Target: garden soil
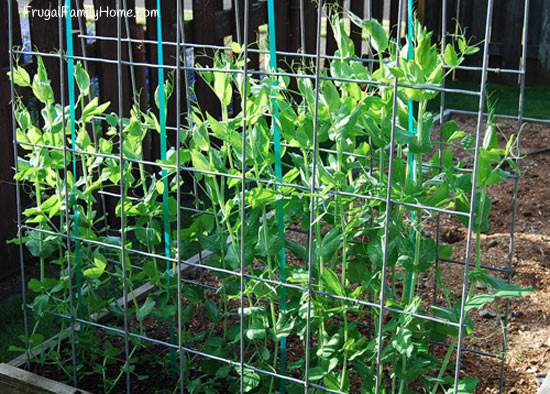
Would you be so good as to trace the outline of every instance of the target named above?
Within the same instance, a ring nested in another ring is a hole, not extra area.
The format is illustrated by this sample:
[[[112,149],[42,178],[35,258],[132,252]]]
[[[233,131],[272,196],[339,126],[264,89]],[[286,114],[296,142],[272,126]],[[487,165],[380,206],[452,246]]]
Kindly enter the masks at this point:
[[[543,375],[550,371],[550,127],[536,124],[527,124],[523,130],[521,141],[521,176],[519,186],[512,281],[519,286],[532,286],[534,290],[532,294],[524,298],[514,300],[510,303],[509,346],[505,364],[505,388],[502,393],[525,394],[537,393],[538,383]],[[490,188],[489,193],[494,201],[490,221],[491,229],[482,239],[482,263],[500,268],[507,268],[510,235],[513,180]],[[475,328],[474,337],[465,343],[469,347],[482,351],[500,353],[502,339],[499,320],[491,310],[482,310],[474,316]],[[498,393],[500,364],[497,360],[466,352],[462,368],[465,372],[481,379],[477,393]],[[442,220],[442,233],[446,242],[454,243],[455,249],[464,252],[467,233],[463,226],[450,220]],[[462,287],[463,267],[459,265],[446,264],[441,267],[443,280],[456,292]],[[464,131],[475,132],[476,118],[458,116],[454,118]],[[514,121],[499,121],[499,127],[506,138],[518,132]],[[504,302],[499,307],[504,311]]]

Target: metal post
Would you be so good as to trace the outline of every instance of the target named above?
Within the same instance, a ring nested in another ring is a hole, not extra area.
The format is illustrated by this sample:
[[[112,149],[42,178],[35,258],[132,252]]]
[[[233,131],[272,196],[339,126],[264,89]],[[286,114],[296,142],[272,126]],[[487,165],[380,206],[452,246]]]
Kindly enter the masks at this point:
[[[386,191],[384,229],[383,252],[383,259],[379,300],[378,308],[379,312],[378,320],[377,346],[376,363],[376,370],[375,393],[378,394],[382,388],[381,374],[382,370],[383,330],[384,324],[384,311],[387,310],[384,306],[385,302],[385,291],[386,275],[388,260],[389,230],[392,200],[391,198],[393,182],[393,166],[396,126],[397,107],[398,85],[399,78],[396,76],[393,83],[392,120],[389,154],[387,187]],[[401,23],[403,8],[403,0],[399,0],[398,13],[398,17],[397,38],[401,37]],[[400,39],[396,40],[396,63],[399,64],[400,58]],[[378,169],[382,172],[383,168]]]
[[[25,351],[26,355],[26,367],[29,368],[30,357],[29,348],[29,332],[28,315],[26,307],[27,303],[25,266],[24,259],[24,254],[22,238],[22,218],[21,195],[21,187],[19,182],[16,178],[15,182],[16,198],[17,220],[17,232],[19,255],[19,262],[21,278],[21,291],[24,334],[26,339]],[[15,106],[15,90],[13,81],[10,82],[10,96],[12,112],[12,125],[13,147],[14,169],[14,174],[19,173],[18,164],[17,122],[15,116],[16,107]],[[8,6],[8,36],[9,58],[10,75],[13,75],[14,71],[13,46],[13,7],[12,0],[7,0]]]
[[[64,183],[63,181],[64,199],[66,210],[65,218],[66,236],[66,248],[67,246],[66,256],[68,279],[69,307],[70,321],[71,326],[70,333],[71,350],[72,374],[73,385],[77,388],[78,382],[75,331],[77,328],[77,321],[76,323],[77,312],[74,307],[73,297],[72,264],[71,254],[72,248],[70,211],[69,188],[67,181],[68,155],[65,139],[63,141]],[[60,103],[62,108],[66,107],[65,98],[65,68],[63,51],[64,45],[63,22],[63,18],[60,17],[58,21],[59,51],[60,89]],[[62,127],[63,135],[66,135],[66,120],[64,115],[62,118]],[[70,15],[66,15],[67,23],[71,23],[71,19]],[[74,76],[69,75],[68,78],[74,78]]]
[[[181,255],[181,183],[181,160],[179,152],[181,143],[180,138],[181,116],[181,70],[180,66],[181,48],[181,44],[180,40],[185,38],[183,33],[181,33],[181,0],[176,0],[176,38],[177,42],[176,51],[175,91],[176,99],[176,208],[176,258],[177,262],[176,266],[177,284],[177,334],[179,361],[179,390],[180,394],[184,394],[185,382],[185,353],[182,347],[183,343],[182,334],[183,329],[182,324],[182,294]]]
[[[316,201],[315,193],[316,189],[316,182],[318,147],[319,115],[320,87],[321,53],[321,34],[323,7],[323,1],[319,0],[317,12],[317,26],[316,49],[315,72],[315,101],[313,125],[313,149],[312,168],[310,186],[309,226],[308,233],[308,242],[307,279],[308,283],[307,290],[308,293],[307,304],[305,358],[305,378],[304,393],[308,394],[310,384],[309,378],[311,351],[311,309],[312,287],[312,280],[313,264],[315,257],[315,253],[313,247],[313,230],[315,221]]]
[[[129,338],[128,307],[128,289],[126,273],[126,236],[125,199],[125,174],[124,139],[122,116],[123,111],[122,82],[122,39],[120,14],[118,12],[117,17],[117,74],[118,96],[118,110],[119,114],[118,118],[119,138],[120,145],[119,150],[120,180],[120,239],[121,243],[120,248],[120,268],[122,272],[122,278],[124,310],[124,348],[126,373],[125,371],[126,393],[131,394],[131,386],[129,365],[130,361]],[[116,0],[116,8],[120,11],[120,0]]]
[[[469,262],[472,244],[472,237],[473,227],[476,215],[476,193],[478,174],[479,155],[481,139],[481,132],[485,104],[487,79],[489,59],[489,48],[491,39],[493,4],[494,0],[488,0],[485,37],[483,53],[483,61],[480,90],[479,109],[476,130],[476,137],[474,162],[472,178],[472,189],[470,198],[470,202],[468,232],[464,262],[465,260],[460,310],[459,327],[456,356],[454,382],[454,392],[458,392],[458,386],[460,378],[460,372],[462,352],[462,346],[464,334],[465,312],[465,307],[468,295],[469,277]]]
[[[247,158],[246,151],[247,129],[247,109],[248,87],[248,51],[249,29],[249,0],[244,0],[244,31],[243,54],[244,58],[243,73],[242,104],[242,114],[243,112],[241,143],[242,143],[241,164],[241,174],[240,219],[241,223],[240,234],[240,266],[239,270],[240,282],[240,352],[240,394],[244,393],[244,370],[245,366],[244,359],[244,326],[245,322],[244,315],[244,300],[245,278],[244,274],[245,268],[245,230],[246,208],[246,179],[247,167],[246,162]]]
[[[517,130],[518,130],[516,147],[517,151],[517,160],[521,159],[521,137],[520,133],[522,128],[525,100],[525,92],[526,76],[529,17],[530,0],[525,0],[524,5],[524,13],[522,39],[522,55],[520,60],[519,77],[520,90],[518,107]],[[509,250],[508,259],[508,272],[506,276],[508,281],[511,282],[513,271],[513,262],[515,251],[515,231],[517,216],[517,200],[519,189],[519,176],[514,177],[512,200],[512,220],[510,230]],[[504,331],[503,336],[502,359],[499,372],[499,392],[503,392],[505,385],[505,370],[506,356],[508,349],[508,333],[510,301],[506,299],[504,310],[504,317],[503,321]]]
[[[439,269],[439,262],[440,258],[439,253],[441,222],[441,215],[438,213],[436,221],[436,233],[435,237],[436,245],[436,256],[434,270],[432,303],[435,305],[437,302],[437,273]],[[442,0],[441,27],[441,57],[443,58],[446,46],[447,28],[447,4],[448,0]],[[441,92],[440,101],[439,121],[440,129],[440,141],[442,134],[442,127],[444,123],[444,115],[446,103],[446,92]],[[442,144],[438,144],[439,161],[438,166],[440,171],[442,167]],[[444,73],[443,85],[445,88],[446,82],[446,77]]]

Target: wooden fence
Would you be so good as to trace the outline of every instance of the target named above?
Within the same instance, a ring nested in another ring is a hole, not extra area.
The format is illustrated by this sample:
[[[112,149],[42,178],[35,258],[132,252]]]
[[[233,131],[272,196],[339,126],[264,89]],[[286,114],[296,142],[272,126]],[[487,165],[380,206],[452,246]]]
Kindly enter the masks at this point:
[[[13,158],[9,83],[5,75],[9,69],[7,4],[12,1],[14,10],[18,10],[16,0],[0,0],[0,7],[0,84],[0,154],[3,159],[0,165],[0,201],[3,219],[0,223],[0,277],[16,269],[18,258],[13,247],[4,247],[4,242],[15,235],[15,197],[12,166]],[[185,12],[193,18],[184,22],[186,40],[191,43],[222,45],[226,36],[237,37],[236,26],[243,26],[243,12],[244,0],[231,0],[232,4],[239,2],[241,13],[237,24],[235,10],[226,7],[228,0],[185,0],[185,4],[192,4],[191,8]],[[521,47],[521,34],[523,14],[523,2],[519,0],[496,0],[493,26],[492,67],[517,68]],[[544,12],[539,11],[545,7],[550,17],[550,0],[531,0],[531,10],[529,40],[529,73],[531,82],[548,79],[538,55],[550,42],[550,28],[543,25]],[[276,0],[277,46],[280,51],[296,52],[300,47],[300,0]],[[454,29],[453,19],[468,28],[473,40],[480,40],[485,29],[486,0],[449,0],[449,28]],[[31,47],[41,52],[58,52],[58,20],[33,17],[32,11],[28,19]],[[101,101],[110,101],[116,105],[118,98],[117,65],[90,61],[88,65],[90,74],[99,81],[99,93]],[[117,59],[117,45],[115,41],[79,39],[79,21],[73,20],[77,54],[94,58]],[[153,96],[153,90],[157,83],[154,69],[134,67],[134,81],[144,108],[152,107],[147,98]],[[417,0],[418,15],[430,28],[440,34],[441,0]],[[304,0],[305,52],[313,53],[315,49],[316,9],[313,0]],[[372,0],[372,17],[388,22],[387,26],[397,26],[398,0]],[[130,35],[133,39],[156,41],[156,18],[147,18],[144,26],[133,17],[128,20]],[[165,41],[176,41],[176,16],[174,0],[162,0],[163,14],[163,37]],[[156,45],[133,42],[131,54],[135,62],[157,64]],[[267,21],[266,0],[250,0],[250,31],[255,32]],[[197,78],[197,95],[200,105],[212,113],[216,113],[217,104],[213,95],[201,81]],[[100,36],[116,37],[116,20],[112,18],[99,18],[95,23],[95,33]],[[122,84],[125,112],[132,103],[130,67],[124,67]],[[367,0],[330,0],[350,8],[357,15],[367,17]],[[57,58],[45,58],[56,96],[59,97],[59,63]],[[30,0],[29,10],[50,10],[57,6],[56,0]],[[23,41],[18,14],[14,13],[14,45],[21,45]],[[336,49],[336,43],[329,28],[325,39],[326,52],[330,54]],[[166,47],[164,63],[174,65],[175,47]],[[158,141],[151,140],[145,150],[150,158],[159,150]],[[93,0],[94,7],[114,7],[114,0]],[[361,47],[361,31],[353,28],[352,37],[359,52]],[[157,0],[141,0],[147,9],[155,9]],[[129,60],[128,43],[124,43],[122,52],[125,60]],[[135,9],[136,0],[125,0],[129,9]],[[175,111],[170,111],[169,124],[175,124]],[[83,0],[74,0],[73,8],[84,6]],[[201,57],[201,62],[207,65],[209,61],[207,57]],[[128,35],[124,25],[123,36]],[[472,65],[480,60],[473,58]],[[513,78],[503,79],[510,82]]]

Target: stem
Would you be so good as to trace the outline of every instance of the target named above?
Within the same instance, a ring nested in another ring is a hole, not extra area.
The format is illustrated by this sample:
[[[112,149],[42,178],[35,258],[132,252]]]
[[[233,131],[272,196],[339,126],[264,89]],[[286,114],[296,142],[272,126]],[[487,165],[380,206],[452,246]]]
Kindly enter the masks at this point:
[[[456,344],[457,339],[453,339],[453,340],[450,344],[446,354],[442,363],[441,368],[437,377],[435,384],[430,392],[430,394],[436,394],[439,384],[439,380],[441,380],[446,371]]]
[[[40,281],[44,280],[45,276],[45,261],[43,255],[42,257],[43,247],[43,237],[42,233],[39,233],[39,237],[40,265]],[[35,182],[35,191],[37,203],[37,207],[40,212],[41,210],[42,200],[40,183],[38,179],[36,179]]]
[[[346,276],[348,260],[347,259],[347,253],[348,251],[347,242],[346,221],[344,208],[341,200],[341,196],[337,196],[336,201],[341,231],[342,231],[342,270],[341,281],[343,288],[346,288]],[[348,353],[345,347],[348,339],[348,324],[347,309],[344,302],[342,300],[341,305],[343,310],[344,332],[344,351],[343,366],[340,378],[340,390],[343,390],[343,388],[347,371],[347,365]],[[343,146],[341,140],[337,140],[337,149],[338,171],[342,173],[344,169]]]
[[[419,266],[420,262],[422,234],[420,227],[421,222],[419,217],[421,212],[411,212],[411,220],[414,227],[413,239],[415,243],[414,260],[413,267]],[[409,152],[410,159],[408,164],[409,168],[409,179],[412,181],[414,188],[418,187],[421,181],[421,177],[422,155]],[[406,304],[410,304],[414,300],[417,275],[416,269],[414,268],[407,275],[405,286],[405,291],[404,295]],[[424,139],[424,133],[430,130],[424,130],[423,121],[428,101],[424,100],[419,103],[416,134],[418,146],[421,146]],[[407,382],[401,378],[399,386],[399,393],[403,393],[406,388]],[[407,361],[406,357],[402,357],[402,367],[405,371],[407,367]]]
[[[421,181],[421,165],[422,155],[409,152],[409,161],[408,165],[409,169],[409,180],[412,181],[414,188],[418,187]],[[420,262],[421,243],[422,235],[421,230],[419,225],[420,221],[416,214],[417,212],[413,211],[411,215],[411,221],[413,222],[414,230],[415,249],[414,260],[414,266],[416,267]],[[419,103],[416,135],[418,145],[422,144],[424,133],[430,130],[424,130],[423,124],[423,120],[427,105],[427,101],[424,100]],[[407,304],[411,304],[415,291],[416,273],[414,270],[407,273],[407,276],[405,286],[405,300]]]

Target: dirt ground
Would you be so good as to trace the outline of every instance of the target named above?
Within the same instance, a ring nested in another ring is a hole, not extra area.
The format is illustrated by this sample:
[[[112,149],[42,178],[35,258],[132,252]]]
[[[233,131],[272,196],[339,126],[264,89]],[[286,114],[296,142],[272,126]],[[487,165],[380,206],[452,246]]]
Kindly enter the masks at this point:
[[[509,347],[504,366],[505,382],[503,393],[536,393],[538,388],[537,380],[550,371],[550,189],[548,177],[550,170],[550,127],[536,124],[527,124],[524,129],[521,140],[522,157],[515,231],[515,242],[512,262],[513,268],[512,281],[517,285],[534,287],[533,293],[527,297],[512,301],[509,310]],[[490,219],[491,229],[482,239],[482,262],[487,265],[507,269],[510,244],[510,228],[512,221],[512,197],[514,185],[513,180],[490,188],[490,193],[493,200],[493,208]],[[502,349],[501,321],[495,316],[495,311],[483,310],[473,316],[476,328],[472,338],[465,343],[469,348],[499,354]],[[481,379],[477,393],[498,393],[500,364],[497,360],[467,352],[462,366],[463,370]],[[464,250],[466,232],[461,225],[453,225],[452,220],[443,221],[443,236],[454,242],[455,250]],[[461,285],[463,271],[461,265],[447,264],[442,269],[445,280],[453,287]],[[499,121],[499,127],[506,138],[517,132],[516,123],[511,121]],[[455,117],[462,129],[471,132],[475,130],[475,118]],[[502,303],[500,312],[505,311]]]

